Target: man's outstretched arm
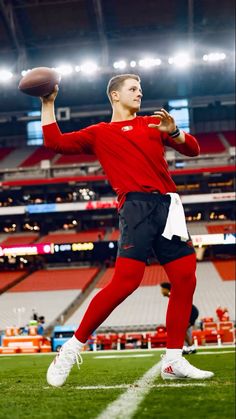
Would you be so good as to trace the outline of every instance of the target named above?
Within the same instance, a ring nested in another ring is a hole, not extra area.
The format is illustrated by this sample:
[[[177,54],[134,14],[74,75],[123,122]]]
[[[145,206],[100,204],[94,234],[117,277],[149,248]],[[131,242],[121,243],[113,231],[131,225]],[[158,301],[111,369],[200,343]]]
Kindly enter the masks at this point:
[[[58,90],[58,85],[56,85],[53,92],[48,96],[46,97],[41,97],[42,106],[41,115],[42,126],[48,125],[56,122],[55,111],[54,103],[59,89]]]
[[[94,135],[94,130],[89,127],[78,131],[67,133],[62,133],[56,121],[54,104],[56,97],[58,93],[58,86],[56,85],[54,90],[50,96],[44,97],[41,98],[42,105],[41,118],[44,141],[44,145],[48,148],[52,149],[57,152],[62,154],[66,154],[93,153]]]

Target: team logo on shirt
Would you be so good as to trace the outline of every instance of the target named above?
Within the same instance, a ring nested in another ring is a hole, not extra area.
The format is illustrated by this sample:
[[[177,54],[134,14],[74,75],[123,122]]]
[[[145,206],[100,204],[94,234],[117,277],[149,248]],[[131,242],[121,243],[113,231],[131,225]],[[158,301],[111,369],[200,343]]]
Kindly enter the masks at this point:
[[[125,126],[120,129],[123,131],[128,131],[133,129],[133,126]]]

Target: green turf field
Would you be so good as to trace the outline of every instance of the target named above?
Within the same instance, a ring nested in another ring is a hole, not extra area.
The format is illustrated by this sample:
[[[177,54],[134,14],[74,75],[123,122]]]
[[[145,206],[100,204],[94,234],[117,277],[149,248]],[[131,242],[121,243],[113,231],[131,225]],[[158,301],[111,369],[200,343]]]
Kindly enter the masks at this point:
[[[71,418],[87,419],[99,417],[103,419],[124,418],[182,419],[186,418],[191,419],[229,419],[234,418],[234,388],[235,354],[232,348],[219,350],[206,349],[188,357],[191,362],[199,368],[212,370],[216,373],[214,379],[203,381],[170,381],[164,382],[157,375],[148,387],[148,381],[135,383],[155,365],[160,361],[161,351],[100,352],[83,354],[84,362],[79,372],[75,366],[66,384],[61,388],[56,389],[48,386],[45,379],[46,370],[53,356],[47,355],[0,356],[0,419],[50,418],[61,419]],[[114,404],[110,413],[106,410],[109,404],[115,401],[123,394],[120,404]],[[122,358],[100,358],[105,355],[119,356]],[[129,411],[130,406],[133,413]]]

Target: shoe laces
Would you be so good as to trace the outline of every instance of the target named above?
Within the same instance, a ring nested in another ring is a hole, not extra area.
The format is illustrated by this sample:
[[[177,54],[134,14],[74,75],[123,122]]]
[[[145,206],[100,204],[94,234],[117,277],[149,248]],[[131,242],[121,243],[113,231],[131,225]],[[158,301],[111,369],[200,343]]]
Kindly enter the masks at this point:
[[[81,354],[73,349],[69,349],[64,350],[61,348],[60,352],[59,352],[57,361],[55,365],[58,369],[58,373],[63,375],[69,373],[72,367],[76,362],[78,369],[80,369],[80,365],[82,365],[83,361]]]

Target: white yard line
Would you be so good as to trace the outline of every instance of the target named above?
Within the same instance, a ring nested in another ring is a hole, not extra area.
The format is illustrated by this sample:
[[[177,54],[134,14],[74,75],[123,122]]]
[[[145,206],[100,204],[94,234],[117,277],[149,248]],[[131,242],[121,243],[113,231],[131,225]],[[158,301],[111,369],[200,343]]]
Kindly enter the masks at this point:
[[[131,388],[135,386],[134,384],[122,384],[118,385],[114,385],[108,386],[110,385],[85,386],[78,386],[74,388],[77,390],[105,390],[122,389],[126,389]],[[164,384],[166,383],[160,384],[154,384],[149,386],[150,390],[152,388],[166,388],[170,387],[174,388],[183,387],[203,387],[207,386],[207,383],[203,383],[193,382],[191,383],[176,383]],[[46,386],[42,388],[46,390],[48,389],[52,389],[52,387],[50,386]],[[134,387],[137,388],[137,387],[138,386]]]
[[[151,357],[155,355],[153,354],[147,353],[149,354],[138,354],[122,355],[105,355],[99,356],[101,355],[95,356],[94,355],[94,359],[107,359],[122,358],[126,359],[127,358],[136,358]]]
[[[195,354],[193,355],[210,355],[214,354],[212,355],[220,354],[235,353],[235,351],[233,350],[229,350],[227,351],[220,351],[216,352],[210,351],[202,352],[198,352]]]
[[[149,392],[153,383],[158,375],[160,375],[161,366],[161,362],[159,362],[150,369],[138,380],[133,383],[132,387],[129,387],[126,392],[121,394],[114,402],[110,403],[107,407],[96,419],[130,419],[133,415],[142,401]]]
[[[86,386],[76,387],[76,389],[81,390],[98,390],[102,389],[106,390],[115,389],[126,389],[134,387],[136,390],[137,388],[137,384],[136,386],[133,384],[122,384],[124,385],[119,385],[107,386],[103,385],[99,386]],[[149,386],[149,389],[153,388],[172,387],[183,387],[196,386],[200,387],[208,385],[205,383],[171,383],[169,384],[154,384]]]
[[[203,347],[202,346],[198,347],[198,353],[202,351],[209,350],[219,350],[219,351],[223,349],[235,349],[235,344],[228,344],[220,346],[216,345],[212,345]],[[30,356],[45,356],[52,355],[50,356],[56,355],[56,352],[48,352],[46,353],[36,353],[26,354],[22,353],[8,354],[0,354],[0,359],[4,357],[9,357]],[[147,352],[163,352],[167,349],[163,347],[162,348],[142,349],[122,349],[122,354],[125,353],[135,353],[144,351]],[[82,355],[89,356],[93,356],[95,353],[100,354],[100,353],[109,354],[113,353],[114,354],[118,352],[120,352],[115,349],[111,350],[104,350],[95,352],[93,351],[82,351]]]

